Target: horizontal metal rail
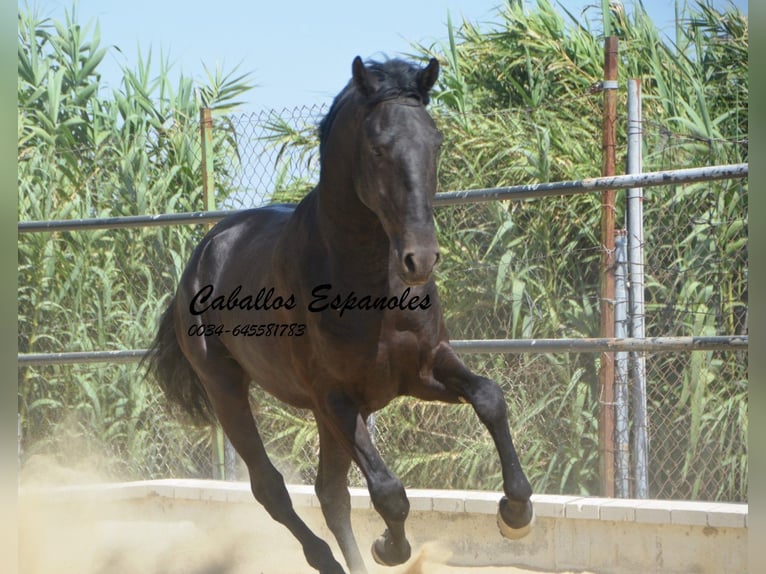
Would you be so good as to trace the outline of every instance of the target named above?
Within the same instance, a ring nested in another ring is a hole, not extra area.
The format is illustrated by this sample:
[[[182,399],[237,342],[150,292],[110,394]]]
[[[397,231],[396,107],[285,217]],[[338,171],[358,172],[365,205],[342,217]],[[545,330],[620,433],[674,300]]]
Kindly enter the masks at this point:
[[[592,178],[574,181],[522,185],[506,187],[437,193],[433,202],[437,205],[451,205],[502,200],[520,200],[626,188],[639,187],[648,187],[677,184],[688,184],[697,182],[744,178],[748,176],[748,163],[706,167]]]
[[[708,336],[706,337],[659,337],[639,339],[633,338],[534,339],[511,340],[507,339],[469,340],[457,340],[451,342],[451,346],[460,353],[502,353],[525,354],[567,352],[657,352],[725,350],[732,351],[748,351],[748,336]]]
[[[122,364],[140,362],[147,353],[146,349],[133,350],[95,351],[47,353],[25,353],[18,354],[18,366],[26,366],[69,364],[109,363],[118,364]]]
[[[483,340],[451,340],[451,345],[458,353],[500,353],[527,354],[576,352],[616,352],[620,351],[637,352],[708,351],[714,350],[735,351],[748,351],[748,336],[708,336],[706,337],[661,337],[641,339],[626,338],[622,339],[606,338],[562,339],[529,339],[515,340],[505,339]],[[31,366],[61,364],[113,363],[128,363],[139,362],[147,353],[147,349],[139,350],[18,354],[18,362],[20,366]]]
[[[749,165],[745,163],[615,176],[569,181],[438,193],[434,199],[434,205],[441,206],[502,200],[521,200],[634,187],[647,187],[741,178],[747,177]],[[194,212],[187,213],[83,219],[18,222],[18,233],[90,230],[210,223],[214,223],[241,210]]]
[[[185,224],[192,224],[213,223],[221,220],[227,216],[238,212],[240,210],[229,210],[225,211],[207,211],[154,215],[146,215],[100,218],[18,222],[18,233],[73,231],[83,231],[101,229],[114,229],[144,227],[167,226]]]

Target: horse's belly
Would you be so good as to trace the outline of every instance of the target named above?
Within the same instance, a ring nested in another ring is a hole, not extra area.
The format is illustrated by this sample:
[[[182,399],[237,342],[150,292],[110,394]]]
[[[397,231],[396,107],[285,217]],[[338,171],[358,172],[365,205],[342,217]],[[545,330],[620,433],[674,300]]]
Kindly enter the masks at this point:
[[[314,406],[311,389],[306,383],[292,358],[294,352],[291,348],[293,341],[289,340],[287,328],[281,336],[279,331],[269,336],[238,338],[231,337],[224,342],[232,356],[256,384],[281,401],[300,408],[310,408]]]

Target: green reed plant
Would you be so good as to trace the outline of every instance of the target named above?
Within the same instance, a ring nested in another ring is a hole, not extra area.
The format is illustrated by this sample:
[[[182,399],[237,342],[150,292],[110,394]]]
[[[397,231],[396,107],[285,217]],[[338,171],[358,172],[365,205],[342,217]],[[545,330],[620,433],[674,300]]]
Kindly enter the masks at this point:
[[[134,69],[125,69],[122,84],[108,94],[102,85],[98,68],[109,49],[102,46],[98,24],[79,25],[75,8],[65,12],[63,21],[40,19],[32,8],[19,10],[18,90],[19,98],[19,221],[115,216],[201,210],[202,204],[198,118],[200,104],[212,107],[216,113],[227,113],[250,85],[246,77],[215,70],[206,84],[198,85],[182,75],[172,84],[169,60],[161,57],[158,74],[150,52],[139,57]],[[175,287],[184,262],[202,230],[190,228],[22,234],[19,240],[19,349],[22,353],[146,348],[153,335],[159,310]],[[154,390],[140,381],[134,366],[77,367],[21,367],[19,374],[19,401],[26,451],[57,451],[67,436],[79,436],[88,447],[114,452],[114,464],[128,454],[138,462],[150,448],[147,407],[155,401]],[[223,125],[214,136],[214,149],[219,159],[235,153],[233,133]],[[218,193],[222,200],[230,192],[220,169]],[[172,421],[164,421],[170,430],[177,427]]]

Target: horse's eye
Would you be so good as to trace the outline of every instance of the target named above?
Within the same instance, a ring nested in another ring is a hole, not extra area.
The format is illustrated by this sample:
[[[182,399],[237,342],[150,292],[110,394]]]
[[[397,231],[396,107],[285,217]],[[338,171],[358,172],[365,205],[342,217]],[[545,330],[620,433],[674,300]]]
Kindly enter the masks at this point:
[[[383,155],[383,151],[381,147],[379,146],[374,145],[372,146],[371,147],[371,151],[374,157],[382,157]]]

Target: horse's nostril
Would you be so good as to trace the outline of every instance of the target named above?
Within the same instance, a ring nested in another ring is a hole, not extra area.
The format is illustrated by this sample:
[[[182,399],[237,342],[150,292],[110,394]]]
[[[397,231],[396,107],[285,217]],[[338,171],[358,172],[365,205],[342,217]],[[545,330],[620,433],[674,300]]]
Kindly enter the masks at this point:
[[[404,258],[404,264],[408,272],[413,273],[416,271],[415,257],[413,253],[407,253]]]
[[[437,251],[435,255],[434,265],[435,267],[438,263],[440,259],[440,253]]]

